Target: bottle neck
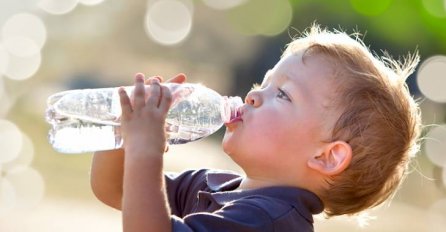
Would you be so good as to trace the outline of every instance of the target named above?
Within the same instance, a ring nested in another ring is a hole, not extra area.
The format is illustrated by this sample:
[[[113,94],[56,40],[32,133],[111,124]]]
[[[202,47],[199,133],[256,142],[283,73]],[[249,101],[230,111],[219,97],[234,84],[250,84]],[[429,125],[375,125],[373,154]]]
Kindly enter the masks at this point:
[[[231,97],[229,97],[225,96],[224,98],[223,96],[223,101],[222,118],[224,123],[228,123],[229,122],[233,119],[237,117],[239,114],[239,109],[243,104],[243,102],[241,98],[237,96]]]

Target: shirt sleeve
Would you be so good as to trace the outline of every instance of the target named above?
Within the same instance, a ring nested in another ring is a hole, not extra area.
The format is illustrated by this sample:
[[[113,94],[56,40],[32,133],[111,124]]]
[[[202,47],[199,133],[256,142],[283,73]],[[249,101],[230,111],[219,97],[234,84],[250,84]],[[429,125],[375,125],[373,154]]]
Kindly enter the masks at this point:
[[[196,213],[185,216],[187,217],[182,218],[175,216],[171,216],[172,228],[172,232],[206,232],[210,231],[214,232],[241,231],[251,232],[258,231],[274,231],[273,226],[273,221],[267,212],[263,209],[257,206],[256,206],[255,201],[249,200],[239,200],[228,204],[219,210],[212,213]]]
[[[172,214],[177,216],[182,217],[186,215],[191,211],[194,206],[197,197],[198,191],[203,190],[207,187],[206,180],[206,170],[191,170],[180,173],[165,173],[165,180],[166,186],[167,196]]]

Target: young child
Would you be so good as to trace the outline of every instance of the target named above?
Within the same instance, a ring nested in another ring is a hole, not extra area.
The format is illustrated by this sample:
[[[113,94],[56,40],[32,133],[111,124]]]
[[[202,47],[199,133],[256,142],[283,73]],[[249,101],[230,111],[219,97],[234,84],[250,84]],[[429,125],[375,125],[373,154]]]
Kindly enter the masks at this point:
[[[358,38],[353,39],[344,33],[325,31],[314,25],[302,37],[294,40],[288,45],[279,62],[267,72],[260,86],[253,88],[247,95],[239,116],[226,125],[227,129],[222,143],[224,151],[245,171],[243,177],[229,172],[205,170],[187,171],[178,175],[163,175],[163,156],[166,146],[164,123],[171,100],[170,90],[159,84],[160,78],[149,78],[150,89],[145,94],[143,74],[136,75],[134,96],[132,100],[121,90],[122,116],[121,120],[124,137],[123,149],[95,153],[91,173],[92,188],[97,197],[106,204],[122,210],[124,231],[313,231],[312,215],[324,212],[327,216],[352,215],[380,204],[391,197],[405,176],[410,157],[418,148],[417,141],[420,131],[420,119],[418,106],[410,95],[405,80],[413,71],[419,60],[418,55],[410,56],[401,64],[387,57],[381,59],[375,58]],[[185,75],[179,75],[172,81],[180,83],[185,81]],[[146,102],[145,95],[151,95]]]

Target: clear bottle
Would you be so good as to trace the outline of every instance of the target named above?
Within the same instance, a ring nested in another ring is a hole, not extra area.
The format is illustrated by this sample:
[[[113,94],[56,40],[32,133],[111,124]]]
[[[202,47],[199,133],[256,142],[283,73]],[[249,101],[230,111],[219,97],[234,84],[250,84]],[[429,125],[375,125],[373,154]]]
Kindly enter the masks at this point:
[[[116,149],[122,146],[122,140],[119,121],[121,110],[118,92],[118,88],[101,88],[96,89],[70,90],[54,94],[48,98],[47,103],[46,120],[52,127],[49,133],[49,140],[55,150],[64,153],[77,153]],[[226,122],[237,116],[239,108],[243,103],[240,97],[223,97],[216,92],[202,85],[186,83],[185,84],[165,83],[172,92],[173,100],[166,119],[167,143],[172,144],[181,144],[200,139],[215,132]],[[125,87],[130,97],[133,86]]]

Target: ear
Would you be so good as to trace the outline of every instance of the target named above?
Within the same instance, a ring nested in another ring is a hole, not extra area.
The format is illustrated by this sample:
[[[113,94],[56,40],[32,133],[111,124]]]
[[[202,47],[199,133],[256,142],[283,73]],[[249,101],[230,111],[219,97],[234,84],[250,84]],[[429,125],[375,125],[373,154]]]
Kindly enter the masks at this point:
[[[309,167],[325,175],[329,176],[336,175],[340,173],[346,169],[349,165],[351,161],[352,155],[352,151],[351,146],[347,143],[343,141],[336,141],[330,143],[326,145],[322,153],[316,155],[310,158],[307,163]]]

